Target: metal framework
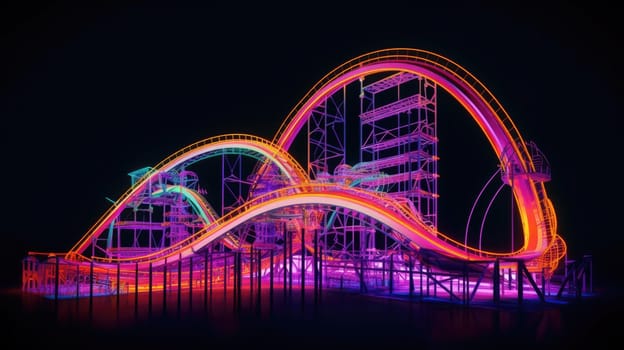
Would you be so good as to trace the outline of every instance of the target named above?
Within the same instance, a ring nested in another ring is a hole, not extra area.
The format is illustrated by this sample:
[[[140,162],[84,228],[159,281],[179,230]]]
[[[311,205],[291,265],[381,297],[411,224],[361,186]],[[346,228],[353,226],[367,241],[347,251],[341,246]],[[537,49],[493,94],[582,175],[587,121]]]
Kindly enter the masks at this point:
[[[59,298],[132,293],[202,288],[206,290],[233,288],[235,296],[244,287],[260,289],[263,283],[291,288],[294,283],[306,288],[354,288],[364,292],[429,296],[468,304],[480,299],[499,301],[506,296],[520,301],[530,295],[542,300],[551,295],[562,296],[561,285],[552,286],[566,251],[565,241],[558,235],[555,212],[543,184],[550,179],[549,163],[533,142],[525,142],[506,112],[486,87],[459,65],[434,53],[413,49],[387,49],[358,56],[330,72],[315,85],[291,111],[272,141],[251,135],[235,134],[211,137],[181,149],[154,166],[130,172],[131,186],[70,250],[63,254],[30,252],[23,263],[23,291]],[[522,221],[522,246],[503,251],[488,251],[468,245],[467,238],[438,231],[438,118],[437,97],[440,87],[451,94],[481,127],[500,161],[501,186],[510,186],[517,215]],[[220,169],[209,168],[219,175],[220,184],[206,185],[192,168],[207,159],[220,159]],[[307,157],[303,166],[289,154],[289,148],[302,131],[307,131]],[[217,211],[210,203],[220,199]]]

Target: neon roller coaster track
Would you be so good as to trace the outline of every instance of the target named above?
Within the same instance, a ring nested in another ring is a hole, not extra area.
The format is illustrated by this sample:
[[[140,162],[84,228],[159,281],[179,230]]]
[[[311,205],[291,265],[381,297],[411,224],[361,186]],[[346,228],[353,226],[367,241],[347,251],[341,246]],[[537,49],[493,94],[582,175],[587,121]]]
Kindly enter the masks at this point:
[[[386,285],[389,278],[398,289],[405,274],[418,270],[429,273],[456,271],[459,266],[476,266],[481,276],[521,262],[528,273],[549,279],[566,253],[565,241],[558,235],[555,211],[543,184],[551,178],[547,160],[532,142],[525,142],[503,106],[479,80],[455,62],[432,52],[417,49],[395,48],[371,52],[351,59],[325,75],[291,110],[272,140],[245,134],[229,134],[207,138],[176,151],[154,166],[132,171],[131,185],[65,254],[29,252],[23,263],[23,289],[28,292],[80,297],[88,295],[84,289],[88,285],[91,294],[128,293],[167,288],[172,284],[186,288],[215,283],[235,283],[245,270],[261,279],[292,279],[293,274],[302,281],[308,275],[329,287],[339,276],[342,284],[351,279],[364,286]],[[451,95],[478,124],[499,161],[498,175],[510,189],[521,224],[522,244],[508,251],[486,250],[468,243],[467,233],[463,241],[438,231],[438,161],[437,96],[439,88]],[[210,203],[193,167],[206,160],[219,163],[221,203]],[[301,163],[292,156],[289,149],[300,143],[307,152],[307,160]],[[355,148],[344,141],[357,129],[359,139]],[[348,165],[349,149],[357,149],[357,160]]]

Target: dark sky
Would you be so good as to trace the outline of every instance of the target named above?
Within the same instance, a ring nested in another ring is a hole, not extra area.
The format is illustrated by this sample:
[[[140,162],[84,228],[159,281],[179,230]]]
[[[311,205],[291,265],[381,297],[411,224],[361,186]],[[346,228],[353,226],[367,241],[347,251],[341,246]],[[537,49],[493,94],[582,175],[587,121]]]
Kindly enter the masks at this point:
[[[9,248],[7,271],[17,277],[20,271],[19,260],[28,250],[67,251],[108,207],[107,197],[115,199],[129,187],[128,171],[152,165],[188,144],[223,133],[251,133],[271,139],[288,112],[323,75],[349,59],[373,50],[395,47],[409,47],[434,51],[462,65],[489,88],[510,114],[524,138],[536,142],[552,164],[552,180],[546,187],[557,211],[560,234],[567,240],[573,255],[594,254],[598,269],[608,269],[609,256],[622,247],[621,228],[616,221],[619,213],[619,136],[621,60],[617,22],[611,8],[581,7],[564,3],[507,5],[438,3],[434,6],[411,1],[404,4],[381,2],[374,6],[357,4],[349,8],[309,3],[280,8],[258,5],[150,6],[143,2],[87,7],[65,3],[27,8],[8,5],[1,9],[0,58],[3,62],[0,95],[2,133],[4,201],[1,233]],[[486,148],[465,156],[465,163],[453,169],[474,172],[468,160],[492,155]],[[465,180],[475,182],[477,191],[489,175],[489,171]],[[474,137],[457,131],[455,137]],[[475,190],[471,188],[466,196],[475,197]]]

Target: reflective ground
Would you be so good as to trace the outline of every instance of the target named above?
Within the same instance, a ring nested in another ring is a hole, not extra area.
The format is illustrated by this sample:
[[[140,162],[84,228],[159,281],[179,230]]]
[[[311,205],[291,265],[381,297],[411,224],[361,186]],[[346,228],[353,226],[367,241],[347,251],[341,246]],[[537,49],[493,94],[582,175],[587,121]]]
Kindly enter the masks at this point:
[[[521,305],[505,304],[496,308],[485,305],[467,307],[438,301],[367,296],[354,293],[327,291],[316,297],[312,289],[303,294],[294,288],[291,295],[278,288],[272,295],[265,288],[260,295],[255,291],[243,290],[239,299],[234,299],[232,291],[214,290],[211,294],[201,290],[191,294],[170,292],[163,298],[162,293],[127,295],[60,300],[56,301],[22,293],[19,289],[4,289],[2,294],[5,324],[2,339],[13,348],[65,346],[69,349],[130,348],[142,349],[223,348],[319,349],[353,349],[357,348],[398,349],[488,348],[497,349],[520,348],[532,349],[539,348],[595,348],[605,340],[613,346],[624,339],[624,329],[619,330],[624,309],[613,297],[591,297],[559,303],[525,302]]]

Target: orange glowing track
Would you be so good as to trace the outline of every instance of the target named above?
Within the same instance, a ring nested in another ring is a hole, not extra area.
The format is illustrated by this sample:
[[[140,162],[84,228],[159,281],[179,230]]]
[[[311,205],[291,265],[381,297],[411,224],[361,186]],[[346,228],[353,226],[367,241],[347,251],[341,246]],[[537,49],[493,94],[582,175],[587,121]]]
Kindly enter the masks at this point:
[[[293,109],[284,122],[272,142],[255,136],[239,134],[217,136],[203,140],[182,149],[163,160],[143,176],[119,198],[66,254],[66,260],[89,262],[92,258],[86,251],[90,244],[100,237],[134,198],[158,181],[158,175],[205,154],[225,149],[243,150],[257,154],[259,158],[276,167],[287,179],[287,186],[253,197],[243,205],[218,218],[205,206],[200,205],[199,210],[205,212],[204,228],[163,250],[130,257],[108,258],[93,258],[102,263],[137,264],[150,263],[155,266],[189,256],[213,242],[224,238],[228,247],[236,244],[227,236],[237,227],[277,209],[299,206],[310,212],[328,206],[341,207],[364,215],[389,227],[397,240],[404,241],[416,251],[423,248],[461,259],[472,260],[490,260],[499,257],[512,257],[538,262],[538,268],[546,267],[554,269],[565,254],[565,242],[558,236],[555,213],[527,146],[506,111],[488,89],[471,74],[455,63],[437,54],[421,50],[400,48],[376,51],[354,58],[332,71],[320,80]],[[387,195],[341,184],[322,184],[311,180],[304,169],[288,152],[296,136],[307,122],[312,110],[332,93],[349,83],[380,72],[407,72],[430,79],[456,99],[480,127],[501,162],[501,168],[504,173],[513,174],[513,193],[522,224],[523,246],[513,252],[482,251],[459,242],[425,224],[417,214]]]

